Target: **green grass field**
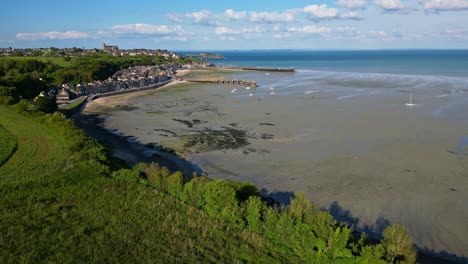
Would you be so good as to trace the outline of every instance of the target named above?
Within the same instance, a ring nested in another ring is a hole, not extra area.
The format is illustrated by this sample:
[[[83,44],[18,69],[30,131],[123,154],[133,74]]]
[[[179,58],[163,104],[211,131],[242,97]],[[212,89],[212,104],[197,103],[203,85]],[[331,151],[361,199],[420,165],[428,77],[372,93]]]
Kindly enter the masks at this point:
[[[8,160],[15,150],[17,145],[16,138],[8,131],[0,125],[0,166]]]
[[[72,64],[68,61],[66,61],[64,57],[45,57],[37,56],[39,57],[29,56],[7,56],[5,57],[0,57],[0,60],[4,59],[25,60],[37,60],[43,62],[50,62],[54,64],[56,64],[62,67],[67,67],[71,65]]]
[[[6,135],[11,139],[14,134],[18,144],[16,152],[0,167],[0,249],[0,258],[4,263],[17,262],[148,262],[230,262],[235,259],[241,259],[264,262],[276,262],[283,257],[269,251],[268,241],[254,233],[244,232],[240,227],[210,217],[205,211],[183,202],[165,193],[137,183],[120,182],[105,176],[92,164],[87,161],[79,163],[72,161],[70,157],[77,153],[70,152],[68,139],[61,136],[46,125],[18,114],[6,107],[0,106],[1,145],[7,144]],[[264,246],[258,248],[258,242]]]
[[[54,135],[51,131],[37,123],[30,120],[4,107],[0,107],[1,114],[0,119],[0,125],[11,134],[16,137],[15,142],[17,142],[16,152],[0,168],[0,173],[3,181],[15,181],[35,175],[35,177],[42,176],[46,174],[52,173],[51,169],[55,168],[59,169],[63,164],[67,154],[66,144],[64,140]],[[6,142],[2,139],[2,145],[7,144],[11,144],[11,140]]]

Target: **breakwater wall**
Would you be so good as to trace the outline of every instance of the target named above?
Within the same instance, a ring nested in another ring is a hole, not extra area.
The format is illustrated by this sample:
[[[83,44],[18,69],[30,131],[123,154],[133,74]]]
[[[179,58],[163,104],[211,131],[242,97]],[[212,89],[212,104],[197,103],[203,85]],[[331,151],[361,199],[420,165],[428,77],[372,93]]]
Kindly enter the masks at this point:
[[[196,79],[194,80],[186,80],[184,81],[192,82],[207,83],[226,84],[238,84],[247,85],[252,87],[256,87],[257,86],[256,81],[246,80],[226,80],[222,79],[218,80],[208,79]]]
[[[291,73],[295,72],[294,68],[287,68],[269,67],[228,67],[231,69],[235,69],[252,71],[256,71],[275,72],[287,72]]]

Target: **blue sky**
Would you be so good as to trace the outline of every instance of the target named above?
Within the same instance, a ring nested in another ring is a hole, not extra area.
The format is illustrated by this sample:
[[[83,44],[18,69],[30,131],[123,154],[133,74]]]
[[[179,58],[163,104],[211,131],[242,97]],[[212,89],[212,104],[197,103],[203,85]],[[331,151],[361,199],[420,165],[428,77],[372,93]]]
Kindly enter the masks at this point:
[[[468,49],[468,0],[325,0],[309,1],[305,0],[249,1],[202,1],[198,0],[186,1],[174,1],[158,0],[149,1],[51,0],[31,1],[18,0],[14,1],[4,0],[0,7],[0,47],[24,48],[29,47],[73,47],[98,48],[104,42],[124,48],[160,48],[174,50],[276,49],[392,49],[411,48]]]

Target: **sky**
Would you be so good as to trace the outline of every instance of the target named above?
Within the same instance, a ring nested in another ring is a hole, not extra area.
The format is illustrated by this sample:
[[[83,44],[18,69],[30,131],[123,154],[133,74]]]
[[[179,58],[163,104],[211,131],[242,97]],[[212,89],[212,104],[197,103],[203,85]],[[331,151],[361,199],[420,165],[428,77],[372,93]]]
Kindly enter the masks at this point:
[[[126,49],[137,48],[180,50],[235,50],[258,49],[423,49],[468,49],[468,0],[275,0],[241,0],[235,1],[205,0],[178,1],[156,0],[141,1],[75,0],[2,0],[0,7],[0,47],[26,48],[43,47],[72,47],[101,48],[103,42]]]

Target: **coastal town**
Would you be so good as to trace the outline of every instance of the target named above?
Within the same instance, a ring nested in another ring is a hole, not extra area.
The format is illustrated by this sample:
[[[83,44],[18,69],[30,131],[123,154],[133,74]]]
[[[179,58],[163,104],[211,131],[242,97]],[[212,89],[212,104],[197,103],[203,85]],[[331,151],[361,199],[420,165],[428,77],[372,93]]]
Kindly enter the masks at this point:
[[[74,84],[70,82],[60,84],[56,86],[51,86],[47,91],[41,92],[40,96],[45,96],[51,98],[55,98],[57,104],[65,104],[74,99],[83,96],[95,96],[95,95],[129,90],[155,87],[162,83],[166,83],[173,79],[179,69],[194,69],[215,67],[210,62],[199,59],[197,61],[184,64],[180,64],[175,62],[170,62],[159,65],[143,65],[126,68],[116,72],[111,76],[104,80],[98,80],[91,82]],[[108,45],[103,42],[102,49],[66,48],[61,49],[55,48],[36,48],[24,49],[0,48],[0,56],[31,56],[35,57],[42,56],[76,57],[85,56],[102,53],[108,54],[114,57],[141,56],[158,56],[171,61],[184,58],[184,56],[171,51],[156,49],[158,50],[146,49],[121,49],[117,46]]]
[[[65,83],[51,89],[50,90],[47,95],[51,97],[56,96],[57,104],[63,104],[74,98],[81,96],[90,96],[98,94],[113,92],[138,88],[155,86],[156,84],[167,81],[172,79],[178,69],[182,68],[184,66],[173,63],[168,64],[151,66],[137,66],[128,68],[117,72],[106,80],[74,85],[71,83]]]
[[[71,57],[89,56],[104,52],[111,55],[115,57],[126,56],[140,56],[144,55],[149,56],[160,56],[169,59],[167,58],[179,59],[183,56],[172,51],[157,49],[156,50],[150,49],[119,49],[118,46],[107,45],[106,43],[102,43],[102,49],[88,49],[75,47],[71,48],[57,48],[53,47],[47,48],[27,48],[21,49],[9,47],[7,48],[0,48],[0,56],[31,56],[35,57],[42,56],[58,56]]]

